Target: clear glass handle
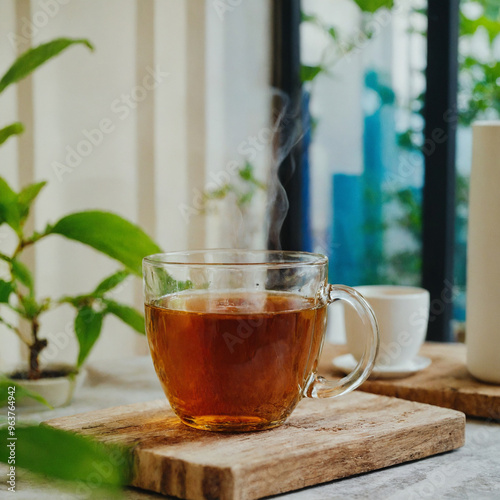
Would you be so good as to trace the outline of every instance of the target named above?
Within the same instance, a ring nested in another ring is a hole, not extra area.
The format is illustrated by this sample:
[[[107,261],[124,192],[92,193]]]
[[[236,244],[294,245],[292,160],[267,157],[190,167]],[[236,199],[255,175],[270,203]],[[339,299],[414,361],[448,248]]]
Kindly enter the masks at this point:
[[[339,300],[342,300],[350,304],[357,312],[365,325],[369,326],[364,353],[355,368],[349,375],[338,381],[330,381],[320,376],[315,375],[314,379],[307,385],[305,396],[313,398],[331,398],[340,396],[354,390],[364,382],[370,374],[375,362],[379,347],[379,333],[377,321],[374,313],[371,307],[359,292],[349,287],[340,285],[326,285],[326,287],[320,292],[326,303],[330,304]]]

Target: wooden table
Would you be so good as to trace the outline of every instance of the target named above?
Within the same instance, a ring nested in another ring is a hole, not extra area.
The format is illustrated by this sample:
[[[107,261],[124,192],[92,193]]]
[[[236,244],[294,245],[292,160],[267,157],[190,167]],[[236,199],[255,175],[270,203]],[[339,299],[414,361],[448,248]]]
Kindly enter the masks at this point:
[[[446,343],[426,342],[422,347],[419,354],[429,358],[432,362],[427,368],[410,376],[396,379],[385,379],[371,376],[361,387],[362,391],[424,403],[457,410],[473,417],[482,417],[486,419],[500,419],[500,385],[489,384],[479,381],[470,375],[466,367],[466,345],[457,343]],[[347,352],[346,346],[327,344],[324,349],[321,363],[319,369],[324,376],[344,376],[331,365],[334,358]]]
[[[438,498],[461,499],[485,499],[500,498],[500,424],[477,419],[467,419],[466,442],[464,447],[456,451],[350,478],[335,481],[322,485],[275,497],[289,500],[392,499],[421,499]],[[74,403],[66,408],[37,412],[21,410],[21,417],[40,421],[113,406],[157,399],[163,397],[149,358],[138,357],[109,362],[97,363],[89,366],[86,381],[75,397]],[[15,500],[51,500],[64,497],[62,491],[49,482],[36,483],[26,475],[19,474],[18,479],[18,489]],[[159,500],[164,497],[134,489],[127,489],[122,497],[129,500]],[[0,483],[0,498],[9,498],[6,484],[3,479]],[[6,466],[0,466],[0,477],[6,477]],[[64,493],[70,494],[71,490]]]

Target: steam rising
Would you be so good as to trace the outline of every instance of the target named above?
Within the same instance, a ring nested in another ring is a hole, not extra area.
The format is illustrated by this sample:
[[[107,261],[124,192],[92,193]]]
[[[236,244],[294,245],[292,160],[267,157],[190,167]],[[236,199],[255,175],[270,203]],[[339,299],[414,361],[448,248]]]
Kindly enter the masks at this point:
[[[258,199],[250,206],[242,206],[238,204],[237,195],[233,192],[229,192],[224,201],[224,219],[218,219],[221,228],[222,242],[219,238],[217,246],[248,249],[253,248],[260,248],[281,249],[280,238],[280,232],[289,208],[289,204],[286,192],[282,182],[286,183],[293,173],[294,169],[293,157],[283,164],[302,136],[300,110],[292,110],[289,95],[273,88],[271,93],[273,114],[270,126],[266,129],[267,133],[265,143],[261,143],[265,149],[260,154],[266,155],[267,187],[266,192],[256,192]]]
[[[289,208],[289,202],[282,181],[286,182],[292,175],[295,169],[294,159],[291,155],[287,170],[283,172],[282,166],[285,159],[289,156],[295,145],[299,142],[303,135],[302,124],[300,118],[300,107],[296,110],[292,110],[289,96],[275,88],[273,92],[274,102],[273,108],[279,112],[274,122],[272,148],[272,160],[268,183],[268,204],[266,221],[267,225],[268,243],[269,249],[281,250],[280,233]]]

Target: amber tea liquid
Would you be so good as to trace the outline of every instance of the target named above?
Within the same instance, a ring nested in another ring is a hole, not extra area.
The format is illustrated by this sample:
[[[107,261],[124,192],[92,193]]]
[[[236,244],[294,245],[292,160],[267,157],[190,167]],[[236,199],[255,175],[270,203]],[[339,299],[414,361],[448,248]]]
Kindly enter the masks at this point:
[[[326,323],[326,305],[318,306],[315,300],[291,293],[275,292],[210,292],[205,290],[165,296],[146,308],[146,328],[153,362],[163,388],[175,412],[187,425],[210,430],[255,430],[269,428],[281,424],[293,410],[301,398],[304,387],[316,367],[322,344]]]

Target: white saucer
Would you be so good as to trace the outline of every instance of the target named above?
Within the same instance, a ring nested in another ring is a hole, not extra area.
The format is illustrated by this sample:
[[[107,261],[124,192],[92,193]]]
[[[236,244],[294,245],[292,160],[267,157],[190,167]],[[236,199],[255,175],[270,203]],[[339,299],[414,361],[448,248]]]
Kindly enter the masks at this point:
[[[428,367],[431,363],[431,359],[421,356],[417,356],[405,365],[395,366],[375,366],[370,375],[370,379],[380,379],[403,378],[411,375]],[[332,362],[334,367],[347,374],[353,371],[353,370],[357,364],[357,362],[351,354],[347,354],[334,358]]]

